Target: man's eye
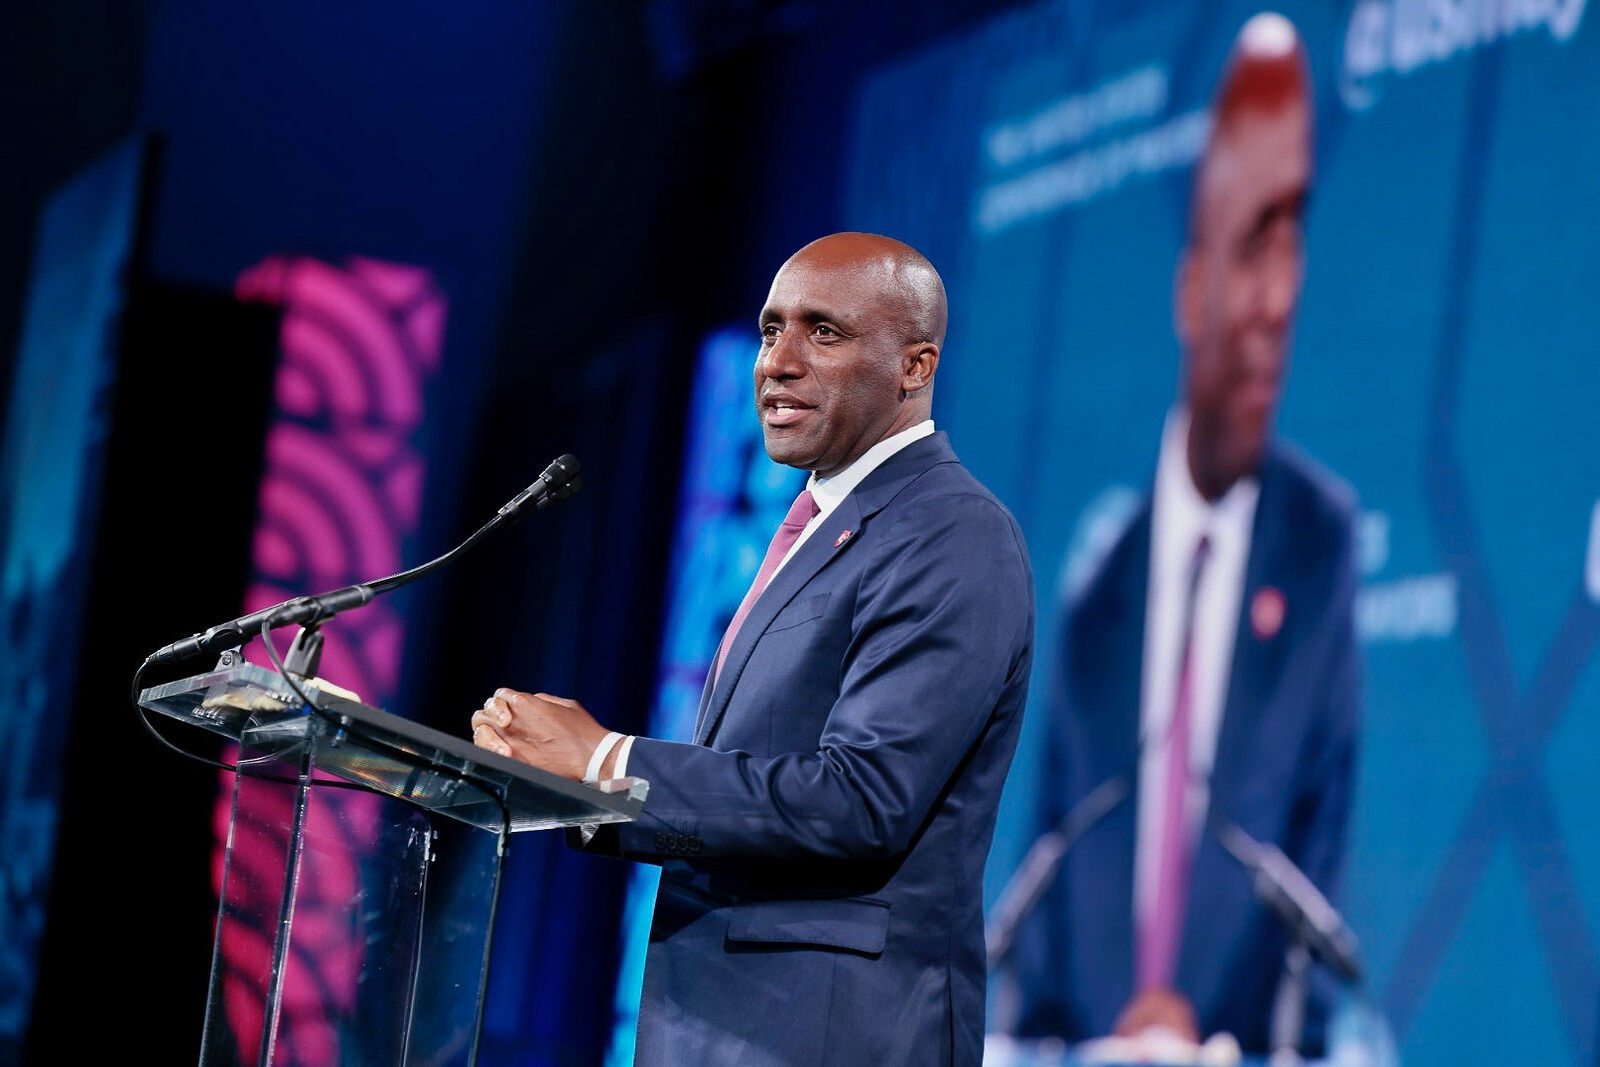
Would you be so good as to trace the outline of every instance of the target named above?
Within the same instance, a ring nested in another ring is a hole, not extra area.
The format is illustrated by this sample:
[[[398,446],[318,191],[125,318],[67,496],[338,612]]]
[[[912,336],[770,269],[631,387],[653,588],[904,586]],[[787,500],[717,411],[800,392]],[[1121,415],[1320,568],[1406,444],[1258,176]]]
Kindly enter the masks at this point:
[[[821,324],[816,327],[816,332],[822,336],[837,336],[836,332],[832,327],[825,324]]]
[[[760,334],[763,342],[769,342],[775,339],[780,329],[774,324],[767,324],[761,328]]]

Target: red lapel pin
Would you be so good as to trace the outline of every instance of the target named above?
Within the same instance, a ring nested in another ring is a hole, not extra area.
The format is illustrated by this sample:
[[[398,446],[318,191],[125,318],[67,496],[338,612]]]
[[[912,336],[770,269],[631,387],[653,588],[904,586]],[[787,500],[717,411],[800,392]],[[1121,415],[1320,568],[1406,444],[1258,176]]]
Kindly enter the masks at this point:
[[[1275,636],[1281,628],[1286,614],[1286,600],[1281,591],[1274,587],[1269,586],[1259,590],[1252,599],[1250,609],[1250,618],[1253,632],[1259,640],[1268,640]]]
[[[847,529],[840,533],[834,544],[833,548],[837,548],[844,544],[852,535],[852,531]]]

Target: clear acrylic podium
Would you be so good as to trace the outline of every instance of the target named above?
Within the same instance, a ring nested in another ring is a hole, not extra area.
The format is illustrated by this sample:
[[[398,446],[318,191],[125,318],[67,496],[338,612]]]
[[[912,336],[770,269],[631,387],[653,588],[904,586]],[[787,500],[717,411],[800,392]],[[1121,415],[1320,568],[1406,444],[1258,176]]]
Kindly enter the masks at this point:
[[[278,673],[226,657],[217,670],[142,691],[142,707],[224,735],[240,745],[225,855],[213,873],[219,908],[200,1060],[201,1065],[453,1065],[474,1063],[498,884],[507,833],[633,819],[642,807],[648,783],[629,778],[587,787],[477,748],[471,742],[307,686],[322,714],[310,713]]]

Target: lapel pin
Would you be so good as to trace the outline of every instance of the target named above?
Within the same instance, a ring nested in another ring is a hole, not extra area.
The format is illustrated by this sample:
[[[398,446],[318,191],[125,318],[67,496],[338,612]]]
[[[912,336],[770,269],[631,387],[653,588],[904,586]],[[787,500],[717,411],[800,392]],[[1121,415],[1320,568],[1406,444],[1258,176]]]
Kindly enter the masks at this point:
[[[1269,586],[1259,590],[1252,599],[1250,609],[1250,618],[1253,632],[1258,639],[1264,641],[1269,640],[1278,633],[1284,622],[1286,611],[1286,601],[1281,591],[1274,587]]]
[[[852,535],[852,531],[847,529],[840,533],[833,546],[836,549],[845,543]]]

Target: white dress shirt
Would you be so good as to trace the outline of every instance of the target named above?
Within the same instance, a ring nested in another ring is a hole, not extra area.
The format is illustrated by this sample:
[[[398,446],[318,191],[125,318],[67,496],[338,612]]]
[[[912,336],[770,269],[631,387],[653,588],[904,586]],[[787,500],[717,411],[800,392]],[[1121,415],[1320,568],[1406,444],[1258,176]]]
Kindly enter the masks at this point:
[[[1202,823],[1209,797],[1208,783],[1225,703],[1260,484],[1253,477],[1239,480],[1216,503],[1208,502],[1195,487],[1187,458],[1189,416],[1180,407],[1168,414],[1163,432],[1155,480],[1142,671],[1134,896],[1135,920],[1142,929],[1151,915],[1155,902],[1170,723],[1174,710],[1190,572],[1201,535],[1210,538],[1210,551],[1196,588],[1191,652],[1192,688],[1189,752],[1189,787],[1184,811],[1192,845]]]
[[[773,578],[857,485],[886,460],[907,446],[935,432],[934,422],[929,419],[880,441],[847,466],[830,476],[820,477],[813,471],[806,484],[819,510],[803,530],[773,573]],[[623,737],[618,745],[613,775],[616,779],[626,777],[628,760],[635,737],[630,735]]]
[[[813,472],[808,479],[807,487],[819,509],[818,514],[812,518],[783,558],[774,574],[781,570],[818,527],[822,524],[857,485],[886,460],[910,444],[935,432],[934,422],[929,419],[880,441],[847,466],[830,476],[820,477]]]

